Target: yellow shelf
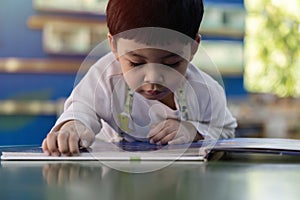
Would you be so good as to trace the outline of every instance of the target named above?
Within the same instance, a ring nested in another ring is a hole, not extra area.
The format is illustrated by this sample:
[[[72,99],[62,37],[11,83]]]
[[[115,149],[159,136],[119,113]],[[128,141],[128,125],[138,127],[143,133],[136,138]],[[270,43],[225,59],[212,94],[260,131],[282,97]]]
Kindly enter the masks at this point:
[[[48,101],[28,100],[26,101],[22,100],[4,100],[0,101],[0,115],[57,115],[59,112],[62,106],[61,102],[52,101]]]
[[[106,28],[106,22],[98,19],[93,19],[85,17],[71,17],[67,16],[51,15],[33,15],[32,17],[31,15],[27,21],[27,26],[32,29],[42,29],[46,23],[51,22],[62,22],[74,24],[82,24],[94,26],[101,26],[104,28]]]
[[[237,30],[226,28],[222,29],[200,29],[200,34],[204,36],[211,36],[224,37],[236,39],[240,39],[244,38],[245,34],[245,32],[241,30]]]
[[[0,58],[0,72],[3,73],[76,73],[80,67],[82,61],[78,60],[66,59],[31,59],[9,58]]]

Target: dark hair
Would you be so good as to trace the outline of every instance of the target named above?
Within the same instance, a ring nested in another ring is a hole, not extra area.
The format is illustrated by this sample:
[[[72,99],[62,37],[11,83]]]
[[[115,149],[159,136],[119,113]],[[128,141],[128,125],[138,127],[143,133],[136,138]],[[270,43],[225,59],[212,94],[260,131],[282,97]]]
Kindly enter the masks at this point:
[[[146,27],[156,27],[168,29],[172,30],[177,31],[193,39],[195,39],[197,33],[198,33],[201,21],[204,13],[203,4],[202,0],[109,0],[106,11],[107,17],[107,24],[109,31],[113,36],[128,30]]]

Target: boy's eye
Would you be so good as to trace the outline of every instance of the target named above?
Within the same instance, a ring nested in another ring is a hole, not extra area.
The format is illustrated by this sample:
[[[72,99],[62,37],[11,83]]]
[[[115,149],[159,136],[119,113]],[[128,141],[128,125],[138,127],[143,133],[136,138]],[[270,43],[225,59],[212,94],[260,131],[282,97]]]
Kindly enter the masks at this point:
[[[164,64],[170,67],[177,67],[180,63],[180,61],[175,63],[169,64]]]
[[[130,66],[135,67],[146,64],[147,63],[141,62],[130,62]],[[163,64],[168,66],[171,67],[176,67],[182,62],[179,61],[174,63],[169,64],[165,63],[167,64]]]
[[[134,67],[139,66],[145,64],[143,63],[130,62],[130,65]]]

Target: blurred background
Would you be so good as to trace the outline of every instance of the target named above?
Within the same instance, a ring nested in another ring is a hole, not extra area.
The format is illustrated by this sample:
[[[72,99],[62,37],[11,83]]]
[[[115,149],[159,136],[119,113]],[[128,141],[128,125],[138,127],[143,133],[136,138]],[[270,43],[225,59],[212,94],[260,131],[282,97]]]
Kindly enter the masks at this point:
[[[294,0],[284,1],[276,0],[204,0],[205,10],[203,22],[199,31],[202,36],[201,48],[192,62],[220,82],[226,92],[229,108],[238,121],[239,125],[236,131],[236,137],[265,137],[300,138],[300,42],[300,0]],[[0,145],[24,145],[39,144],[54,124],[61,110],[65,98],[69,95],[73,88],[77,72],[88,53],[100,42],[106,39],[107,30],[105,22],[105,8],[108,0],[1,0],[0,5]]]

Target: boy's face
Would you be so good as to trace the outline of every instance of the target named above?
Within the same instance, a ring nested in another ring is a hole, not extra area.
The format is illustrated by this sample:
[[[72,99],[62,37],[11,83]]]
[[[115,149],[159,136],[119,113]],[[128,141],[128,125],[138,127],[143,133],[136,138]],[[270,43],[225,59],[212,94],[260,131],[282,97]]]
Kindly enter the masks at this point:
[[[140,94],[147,99],[154,100],[162,100],[169,98],[173,92],[185,78],[187,67],[189,62],[192,58],[193,54],[191,44],[173,43],[169,45],[157,46],[148,46],[144,44],[138,43],[133,40],[121,38],[117,40],[116,48],[113,47],[113,51],[117,59],[120,63],[123,74],[126,82],[131,89]]]

